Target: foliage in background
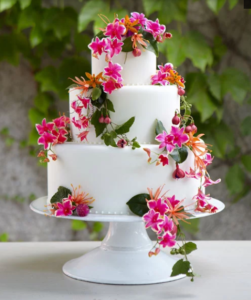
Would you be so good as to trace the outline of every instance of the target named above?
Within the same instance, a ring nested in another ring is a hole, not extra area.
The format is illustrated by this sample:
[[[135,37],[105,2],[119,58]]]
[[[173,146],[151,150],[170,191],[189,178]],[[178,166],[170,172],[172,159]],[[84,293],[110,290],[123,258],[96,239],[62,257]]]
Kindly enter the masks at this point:
[[[78,3],[80,10],[64,6],[64,1],[53,2],[60,5],[45,6],[38,0],[0,0],[0,61],[6,61],[15,66],[19,64],[22,57],[29,62],[31,71],[37,84],[37,94],[34,100],[34,106],[29,111],[29,117],[31,124],[31,132],[28,139],[20,144],[35,147],[38,137],[33,124],[39,123],[44,116],[49,119],[57,116],[55,105],[55,99],[69,100],[66,88],[69,84],[68,77],[82,76],[85,71],[90,72],[90,52],[87,46],[94,34],[98,32],[100,27],[104,27],[103,23],[96,14],[102,13],[112,20],[116,12],[121,18],[128,13],[127,8],[122,6],[119,1],[115,2],[110,6],[111,1],[93,0]],[[239,105],[246,103],[251,104],[250,91],[250,80],[242,71],[229,66],[223,70],[219,71],[219,64],[228,50],[222,35],[218,35],[209,43],[200,32],[193,30],[182,32],[182,26],[186,21],[188,0],[142,0],[143,9],[147,17],[158,17],[160,22],[167,25],[172,22],[177,25],[177,30],[171,30],[173,38],[169,41],[161,45],[161,63],[168,61],[173,63],[176,68],[188,60],[194,68],[194,72],[186,74],[186,89],[189,101],[193,104],[193,115],[200,131],[206,133],[206,142],[213,145],[213,155],[221,160],[219,165],[226,164],[229,168],[225,179],[229,192],[233,197],[233,201],[237,201],[249,192],[251,167],[251,159],[250,150],[245,144],[245,137],[251,134],[251,116],[246,117],[240,124],[236,124],[239,139],[244,145],[238,144],[232,129],[222,120],[227,95]],[[216,16],[225,4],[231,11],[236,5],[239,0],[205,0],[208,7]],[[2,129],[1,134],[5,136],[7,147],[12,144],[13,140],[6,129]],[[194,233],[198,228],[196,223]]]

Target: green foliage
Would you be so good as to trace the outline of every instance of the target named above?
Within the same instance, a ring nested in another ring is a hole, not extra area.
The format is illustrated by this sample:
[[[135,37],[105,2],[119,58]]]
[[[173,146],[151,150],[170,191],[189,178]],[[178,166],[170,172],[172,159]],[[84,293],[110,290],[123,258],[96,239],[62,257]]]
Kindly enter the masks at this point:
[[[124,134],[129,132],[130,130],[130,128],[133,124],[135,120],[135,117],[133,117],[131,118],[123,124],[119,126],[115,129],[115,132],[118,134]]]
[[[180,224],[182,228],[183,229],[187,232],[192,234],[194,235],[199,232],[199,227],[200,219],[198,218],[194,219],[189,219],[189,224],[185,222],[181,221],[180,220]]]
[[[162,122],[159,120],[155,120],[157,121],[156,123],[155,132],[156,136],[162,133],[163,133],[163,131],[167,132],[167,131],[164,126]]]
[[[91,122],[92,125],[94,125],[96,134],[96,138],[97,137],[102,134],[105,128],[106,128],[106,124],[105,123],[101,123],[100,124],[99,119],[101,116],[102,112],[100,110],[96,110],[92,117]]]
[[[183,145],[183,146],[179,148],[180,147],[176,147],[172,152],[172,153],[169,154],[176,163],[180,163],[184,162],[187,158],[188,154],[188,149],[187,147]]]
[[[149,208],[148,210],[146,199],[149,200],[150,200],[150,195],[148,194],[143,193],[141,194],[136,195],[133,197],[126,203],[129,207],[131,211],[135,214],[139,216],[143,216],[144,214],[148,212]]]
[[[246,117],[246,118],[242,120],[241,127],[241,131],[244,137],[245,136],[250,135],[251,133],[251,116],[250,116]]]
[[[182,274],[187,274],[190,268],[190,263],[189,261],[185,261],[182,259],[181,259],[177,261],[174,265],[172,269],[171,277],[176,276]]]
[[[0,236],[0,242],[8,242],[8,240],[9,238],[7,233],[2,233]]]
[[[75,231],[81,231],[85,229],[86,229],[87,225],[86,222],[84,222],[80,220],[72,220],[71,225],[71,229]]]
[[[93,225],[93,231],[98,233],[102,231],[103,227],[103,224],[100,222],[94,222]]]
[[[182,247],[179,248],[182,250],[184,250],[187,255],[196,250],[197,250],[197,245],[195,243],[191,242],[189,242],[185,243]]]
[[[58,191],[54,194],[50,200],[50,203],[62,202],[63,197],[64,198],[68,198],[68,196],[72,194],[71,190],[65,187],[61,186],[59,186]]]
[[[246,170],[251,173],[251,155],[243,155],[241,158],[242,163]]]
[[[229,169],[226,176],[226,184],[230,194],[234,195],[239,193],[242,192],[242,191],[244,187],[244,172],[241,167],[237,164],[236,164],[229,168]]]

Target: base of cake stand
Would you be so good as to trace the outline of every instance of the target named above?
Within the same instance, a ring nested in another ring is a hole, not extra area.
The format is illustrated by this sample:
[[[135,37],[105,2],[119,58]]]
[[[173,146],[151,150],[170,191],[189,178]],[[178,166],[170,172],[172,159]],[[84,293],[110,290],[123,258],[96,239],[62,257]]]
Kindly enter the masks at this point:
[[[104,240],[102,241],[101,246],[78,258],[68,261],[63,267],[63,271],[66,275],[75,279],[98,283],[113,284],[128,284],[132,285],[143,284],[152,284],[177,280],[185,277],[187,275],[182,275],[171,277],[172,268],[177,259],[161,251],[157,256],[153,256],[149,258],[148,253],[151,249],[153,244],[146,232],[143,222],[131,223],[111,222],[109,228],[108,232]]]

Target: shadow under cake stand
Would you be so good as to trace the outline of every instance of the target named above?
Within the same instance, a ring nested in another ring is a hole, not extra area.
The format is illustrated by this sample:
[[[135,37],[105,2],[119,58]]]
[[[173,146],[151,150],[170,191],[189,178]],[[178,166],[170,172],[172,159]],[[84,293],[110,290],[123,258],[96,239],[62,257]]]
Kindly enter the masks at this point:
[[[78,258],[66,262],[63,267],[63,271],[66,275],[75,279],[97,283],[112,284],[128,284],[132,285],[162,283],[177,280],[186,277],[186,275],[181,275],[170,277],[173,266],[178,259],[162,251],[156,256],[149,258],[148,253],[151,249],[153,244],[146,231],[142,218],[134,215],[117,215],[91,214],[85,217],[72,216],[60,217],[66,219],[88,221],[110,222],[108,231],[100,246]],[[50,211],[46,211],[47,197],[42,197],[30,203],[30,208],[36,213],[44,215]],[[210,203],[218,208],[217,213],[222,211],[225,206],[221,201],[212,198]],[[189,212],[194,216],[189,219],[200,218],[214,215],[211,213],[201,213],[190,210]]]

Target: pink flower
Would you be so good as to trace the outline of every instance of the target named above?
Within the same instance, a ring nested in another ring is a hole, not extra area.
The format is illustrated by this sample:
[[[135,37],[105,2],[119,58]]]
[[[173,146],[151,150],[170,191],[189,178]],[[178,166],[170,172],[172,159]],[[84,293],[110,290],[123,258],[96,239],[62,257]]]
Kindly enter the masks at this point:
[[[184,134],[184,128],[180,128],[173,126],[172,125],[170,134],[173,135],[174,139],[173,140],[173,144],[175,144],[179,146],[180,147],[189,140],[189,136],[188,138],[187,134]]]
[[[115,83],[115,88],[118,89],[122,87],[123,87],[122,81],[124,80],[122,78],[118,78],[116,82]]]
[[[161,217],[162,216],[167,212],[169,207],[168,206],[166,202],[163,202],[161,198],[157,199],[159,200],[153,200],[147,201],[147,205],[150,210],[154,210],[156,212],[160,213]]]
[[[158,65],[159,70],[163,73],[169,73],[171,69],[172,71],[173,69],[173,64],[169,63],[166,63],[164,66],[160,65]]]
[[[117,146],[120,148],[124,148],[127,144],[127,141],[125,139],[121,139],[117,142]]]
[[[53,159],[51,160],[55,161],[57,160],[57,155],[53,153],[53,154],[48,155]]]
[[[107,76],[108,76],[116,80],[119,78],[121,78],[121,74],[119,73],[122,69],[122,68],[119,64],[110,62],[108,63],[108,67],[104,68],[104,75]]]
[[[206,166],[210,165],[212,162],[214,158],[215,157],[212,157],[210,153],[206,153],[205,158],[204,157],[203,161],[205,165]]]
[[[51,123],[46,123],[46,119],[44,118],[42,121],[42,125],[38,124],[36,124],[36,128],[39,134],[40,135],[41,135],[46,132],[51,131],[53,130],[54,124],[55,123],[49,122]]]
[[[119,42],[118,39],[114,39],[114,40],[107,39],[107,41],[106,45],[105,50],[109,52],[110,54],[108,61],[115,55],[113,54],[119,54],[122,50],[122,48],[123,42]]]
[[[44,145],[44,148],[45,150],[48,149],[49,145],[49,143],[53,143],[56,139],[57,138],[53,135],[47,132],[44,132],[43,135],[40,136],[38,140],[38,144]]]
[[[160,234],[162,230],[165,232],[170,232],[172,234],[176,234],[177,232],[177,227],[173,221],[172,219],[168,218],[167,214],[166,216],[165,214],[164,219],[161,225],[160,226],[160,231],[157,233]]]
[[[84,131],[77,135],[78,138],[80,138],[81,142],[85,140],[86,139],[87,141],[87,136],[89,132],[90,131]]]
[[[102,84],[104,87],[104,92],[107,93],[111,94],[116,88],[116,87],[115,83],[113,79],[108,79],[108,80],[102,83]]]
[[[53,120],[54,123],[57,128],[63,128],[67,125],[66,124],[70,123],[70,118],[63,115],[64,116],[60,116],[60,117]]]
[[[174,233],[173,235],[168,232],[166,232],[161,238],[159,235],[158,239],[162,239],[161,240],[159,244],[163,246],[163,248],[167,247],[165,246],[172,247],[176,244],[175,237],[176,239],[176,235]]]
[[[58,209],[55,212],[55,216],[59,217],[60,216],[67,216],[72,215],[73,211],[76,207],[72,205],[72,203],[68,198],[64,198],[66,199],[63,199],[62,203],[58,202],[57,205]]]
[[[160,229],[160,224],[164,221],[160,218],[160,214],[151,209],[150,211],[143,216],[143,220],[146,222],[145,227],[147,228],[151,227],[152,230],[156,232],[158,232]]]
[[[119,21],[114,20],[116,21],[107,25],[106,30],[104,34],[104,35],[109,36],[110,36],[111,39],[116,38],[120,40],[121,40],[121,36],[122,36],[126,29],[125,26],[120,24]]]
[[[88,118],[85,116],[81,116],[80,118],[80,122],[83,128],[87,128],[89,125],[89,118]]]
[[[62,144],[66,142],[67,141],[67,137],[66,136],[64,136],[68,134],[67,130],[63,129],[59,129],[59,131],[53,130],[52,133],[56,138],[56,139],[53,143],[53,145],[58,144]]]
[[[87,109],[87,107],[90,102],[90,98],[83,97],[82,99],[79,95],[77,96],[78,98],[82,103],[85,109]]]
[[[202,174],[201,172],[196,173],[195,170],[194,171],[191,167],[190,169],[190,170],[189,174],[188,172],[185,172],[186,176],[186,177],[191,178],[197,179],[201,178]]]
[[[73,122],[74,126],[80,130],[81,128],[81,124],[80,120],[75,120],[75,117],[72,118],[72,124]]]
[[[169,160],[168,162],[168,156],[164,154],[162,154],[159,156],[160,162],[161,162],[163,166],[168,165]]]
[[[173,143],[174,139],[174,136],[170,134],[168,135],[164,130],[163,133],[156,136],[156,140],[162,143],[159,146],[160,149],[164,147],[166,147],[166,149],[169,153],[172,152],[175,147]]]
[[[204,206],[208,203],[206,202],[211,199],[211,198],[209,194],[205,195],[199,187],[198,192],[199,193],[192,198],[196,200],[197,200],[199,206],[204,207],[206,207]]]
[[[144,26],[146,24],[147,18],[144,17],[146,16],[142,13],[134,12],[131,13],[132,18],[129,19],[133,22],[137,20],[140,25]]]
[[[93,42],[88,45],[89,49],[91,49],[93,52],[93,54],[97,54],[101,55],[103,52],[106,45],[105,39],[99,40],[98,36],[97,38],[96,36],[96,40],[93,41]]]
[[[152,34],[155,38],[159,35],[163,34],[165,31],[166,27],[164,25],[160,25],[158,20],[157,18],[155,22],[150,20],[147,20],[146,23],[146,27],[145,31],[146,31]]]
[[[218,179],[215,181],[211,180],[210,178],[205,176],[205,180],[203,184],[204,188],[205,187],[212,185],[217,184],[222,181],[220,180],[222,179]]]
[[[82,111],[83,106],[79,106],[77,102],[78,101],[73,101],[71,104],[71,106],[78,115],[80,115]]]
[[[152,76],[151,78],[152,82],[151,83],[152,85],[159,84],[164,86],[168,84],[168,82],[169,81],[165,80],[166,76],[166,74],[161,72],[162,71],[158,71],[158,73],[157,74]]]
[[[175,195],[171,196],[173,197],[168,197],[166,198],[170,203],[174,208],[180,201],[180,200],[175,199]]]

